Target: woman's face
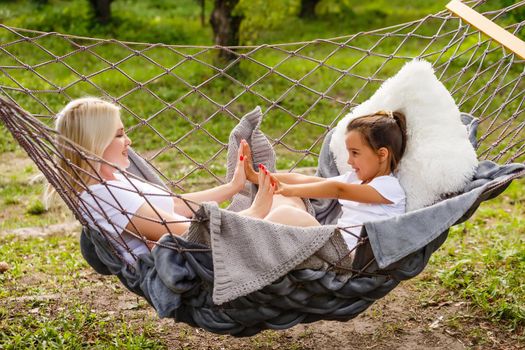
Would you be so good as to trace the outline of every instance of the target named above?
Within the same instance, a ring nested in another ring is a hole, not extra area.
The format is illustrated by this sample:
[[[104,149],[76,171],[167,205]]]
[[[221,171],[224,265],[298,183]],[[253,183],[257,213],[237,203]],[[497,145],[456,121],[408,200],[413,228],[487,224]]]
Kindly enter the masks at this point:
[[[119,118],[117,125],[117,127],[111,142],[106,148],[103,153],[102,158],[107,161],[115,164],[124,169],[129,168],[130,162],[128,156],[128,149],[131,144],[131,141],[124,131],[124,127],[121,120]],[[104,164],[101,166],[105,166]]]

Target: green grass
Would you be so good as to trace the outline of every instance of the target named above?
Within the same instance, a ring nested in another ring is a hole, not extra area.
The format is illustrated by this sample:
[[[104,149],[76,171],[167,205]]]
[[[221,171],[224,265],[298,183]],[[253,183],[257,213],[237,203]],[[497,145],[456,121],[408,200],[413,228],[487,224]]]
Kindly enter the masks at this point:
[[[72,220],[72,216],[66,208],[64,204],[59,203],[46,210],[42,202],[43,198],[44,183],[40,180],[35,179],[38,173],[36,166],[29,160],[23,157],[23,153],[20,149],[14,152],[0,153],[0,157],[1,167],[3,175],[0,179],[0,232],[6,230],[23,227],[44,226],[52,224],[56,224]]]
[[[80,255],[77,238],[72,236],[56,236],[22,239],[12,235],[0,238],[0,256],[8,262],[11,268],[6,273],[0,274],[0,349],[40,349],[57,348],[78,349],[87,347],[97,349],[156,349],[163,348],[156,339],[155,324],[150,322],[137,323],[133,324],[124,319],[106,312],[96,312],[86,305],[83,296],[76,291],[89,287],[93,288],[94,280],[85,278],[91,274],[88,266]],[[140,300],[136,308],[144,308],[147,304]],[[121,294],[123,289],[112,287],[115,294]]]
[[[355,66],[366,54],[358,50],[344,49],[328,56],[337,46],[330,43],[313,44],[303,48],[297,45],[283,46],[284,52],[272,49],[258,51],[250,55],[257,63],[246,59],[224,72],[231,77],[216,77],[209,81],[217,72],[203,64],[224,67],[224,63],[217,62],[215,52],[194,48],[149,48],[143,53],[148,56],[128,57],[132,49],[143,50],[143,45],[122,46],[115,43],[105,43],[88,51],[74,52],[70,41],[51,36],[37,39],[38,44],[52,53],[23,42],[5,48],[24,64],[35,65],[63,55],[62,63],[49,62],[34,68],[44,79],[25,69],[10,68],[0,78],[0,83],[19,104],[35,114],[49,115],[58,111],[67,101],[65,94],[72,97],[107,94],[117,98],[125,108],[123,115],[127,126],[134,129],[131,135],[142,142],[134,144],[140,152],[154,151],[172,142],[199,163],[206,163],[227,142],[229,131],[243,114],[258,104],[268,111],[262,127],[267,135],[300,152],[291,153],[278,144],[276,148],[283,167],[316,165],[315,157],[306,154],[319,152],[320,144],[315,142],[326,130],[326,126],[349,110],[343,104],[327,100],[318,101],[318,95],[286,79],[299,79],[302,84],[341,101],[354,104],[362,102],[379,87],[379,83],[352,76],[343,77],[330,67],[343,70],[353,67],[351,73],[367,78],[380,67],[385,59],[371,56]],[[4,23],[20,27],[80,35],[172,44],[212,44],[209,26],[201,27],[197,2],[186,0],[174,7],[168,2],[142,2],[133,6],[127,1],[116,1],[113,5],[114,22],[106,27],[93,24],[87,2],[50,1],[50,5],[38,6],[33,2],[10,3],[5,6]],[[333,10],[328,0],[324,5],[324,14],[313,20],[302,20],[292,17],[269,30],[257,30],[261,22],[253,22],[253,29],[259,34],[253,43],[284,42],[337,36],[414,20],[442,9],[446,1],[408,3],[398,0],[355,4]],[[194,169],[181,152],[174,150],[160,161],[170,160],[164,169],[187,167],[185,174],[172,170],[167,177],[177,179]],[[391,36],[372,48],[375,54],[390,55],[402,42],[402,38]],[[426,39],[414,39],[406,41],[400,54],[410,57],[418,54],[430,41]],[[378,78],[384,79],[394,74],[406,60],[392,60],[382,68]],[[370,47],[379,38],[359,35],[350,42],[355,47]],[[27,94],[14,91],[20,85],[39,92],[37,98],[48,106],[49,111]],[[442,56],[442,60],[472,44],[468,40],[450,49]],[[483,87],[492,76],[490,71],[476,80],[471,90]],[[299,55],[327,61],[323,68],[300,56],[290,57],[289,53],[296,50]],[[0,151],[14,150],[14,146],[9,137],[1,137]],[[19,62],[6,55],[0,55],[0,65],[19,66]],[[437,22],[417,29],[418,34],[434,34]],[[0,39],[13,42],[19,36],[0,30]],[[434,43],[429,51],[439,52],[449,41],[444,40]],[[477,98],[462,104],[462,110],[470,111],[477,102]],[[501,104],[508,89],[494,99],[493,109]],[[469,55],[455,59],[452,66],[466,63]],[[79,75],[92,75],[89,80],[97,86],[79,80]],[[250,85],[259,79],[263,79],[246,93],[243,84]],[[151,61],[172,69],[168,75]],[[273,67],[278,74],[264,75],[269,71],[261,65]],[[136,89],[136,82],[145,83],[148,90]],[[506,109],[510,111],[519,106],[519,101],[514,101]],[[158,114],[166,105],[164,101],[173,104],[172,108]],[[63,96],[49,91],[64,87]],[[201,124],[202,129],[189,135],[197,123]],[[224,104],[234,115],[219,111]],[[459,99],[466,92],[464,88],[455,92]],[[91,45],[93,41],[77,40],[78,44]],[[197,60],[185,61],[185,55],[194,55]],[[117,64],[117,69],[104,70],[111,63]],[[211,163],[220,168],[223,157]],[[298,117],[304,118],[299,127],[295,127]],[[143,118],[149,121],[150,126],[141,126]],[[200,93],[192,92],[192,86],[199,86]],[[494,139],[484,141],[488,148]],[[175,32],[184,38],[172,38]],[[279,102],[272,106],[267,100]],[[437,59],[437,53],[427,59]],[[453,77],[448,86],[454,87]],[[208,13],[212,3],[207,3]],[[97,55],[109,61],[105,63]],[[412,28],[401,32],[407,34]]]
[[[2,286],[0,293],[1,298],[37,295],[44,291],[51,293],[59,293],[62,285],[75,285],[82,288],[82,283],[78,283],[81,271],[88,266],[82,258],[78,249],[78,241],[71,237],[56,236],[41,238],[37,237],[19,240],[15,235],[8,235],[0,238],[2,245],[0,249],[2,259],[12,266],[8,273],[0,274],[0,281]],[[44,274],[53,274],[53,279],[41,281],[36,289],[30,284],[19,283],[25,279],[39,278]]]
[[[525,328],[525,286],[524,282],[525,270],[525,185],[523,180],[514,182],[498,199],[483,203],[472,218],[463,224],[453,227],[445,244],[432,258],[424,278],[421,279],[422,285],[430,289],[436,288],[436,284],[453,295],[443,294],[442,298],[464,298],[483,310],[489,318],[495,321],[504,321],[513,330]]]
[[[138,333],[138,329],[129,328],[128,324],[121,322],[113,325],[99,315],[95,314],[81,305],[70,305],[75,311],[61,311],[50,319],[44,316],[32,318],[22,325],[11,327],[7,332],[0,334],[0,345],[4,345],[3,349],[45,349],[54,348],[83,349],[87,346],[92,349],[165,349],[165,347],[159,344],[152,336],[153,325],[150,325],[150,329],[140,329],[142,334]],[[16,313],[12,317],[19,317],[24,316]],[[46,305],[39,305],[40,310]]]
[[[45,349],[54,348],[83,349],[87,347],[94,349],[166,349],[153,337],[157,334],[153,332],[154,324],[147,324],[145,328],[131,327],[122,320],[108,320],[107,316],[94,313],[83,305],[66,305],[69,309],[54,313],[49,305],[44,303],[33,305],[33,309],[38,308],[39,316],[28,318],[23,324],[10,326],[7,330],[0,334],[0,344],[5,349]],[[27,310],[9,315],[13,317],[24,317],[23,312],[27,312]]]

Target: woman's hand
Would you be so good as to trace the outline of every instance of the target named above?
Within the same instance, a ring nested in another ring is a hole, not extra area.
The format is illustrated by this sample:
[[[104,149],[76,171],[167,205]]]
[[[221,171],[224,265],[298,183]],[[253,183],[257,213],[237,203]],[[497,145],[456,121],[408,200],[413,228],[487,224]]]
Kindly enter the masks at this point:
[[[231,181],[229,182],[234,189],[236,193],[243,189],[247,178],[245,171],[245,166],[246,160],[243,154],[243,148],[239,147],[237,155],[238,159],[234,173]]]
[[[242,139],[241,143],[239,148],[242,149],[242,153],[244,157],[244,169],[246,176],[247,180],[255,184],[259,184],[258,172],[256,172],[253,168],[253,161],[250,147],[246,140]]]

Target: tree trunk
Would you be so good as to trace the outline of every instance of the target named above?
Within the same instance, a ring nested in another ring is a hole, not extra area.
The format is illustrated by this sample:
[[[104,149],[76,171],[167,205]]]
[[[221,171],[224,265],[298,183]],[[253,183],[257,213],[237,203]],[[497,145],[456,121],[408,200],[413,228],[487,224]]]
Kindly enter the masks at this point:
[[[200,1],[201,9],[201,16],[200,14],[201,20],[201,24],[204,28],[205,24],[205,0],[198,0]]]
[[[215,4],[210,19],[210,23],[212,26],[214,34],[214,44],[222,46],[234,46],[239,45],[239,30],[242,19],[242,16],[233,16],[232,13],[239,0],[215,0]],[[219,57],[230,61],[236,58],[236,54],[224,49],[219,51]]]
[[[102,24],[108,24],[111,18],[111,4],[112,0],[90,0],[90,2],[93,8],[95,16],[95,18],[98,22]]]
[[[316,17],[315,13],[315,9],[316,5],[321,1],[319,0],[301,0],[301,9],[299,15],[300,18],[314,18]]]

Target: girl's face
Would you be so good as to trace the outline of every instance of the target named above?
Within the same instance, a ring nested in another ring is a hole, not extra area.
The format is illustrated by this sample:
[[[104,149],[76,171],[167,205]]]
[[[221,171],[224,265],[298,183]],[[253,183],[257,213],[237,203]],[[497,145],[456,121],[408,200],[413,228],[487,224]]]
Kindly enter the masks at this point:
[[[130,162],[128,156],[128,149],[131,144],[131,141],[124,131],[124,127],[121,120],[119,119],[116,131],[112,140],[106,148],[103,153],[102,158],[109,162],[113,163],[119,166],[123,169],[129,168]],[[106,167],[108,166],[102,163],[102,167]]]
[[[354,170],[357,176],[363,183],[367,183],[377,176],[388,175],[390,172],[386,165],[389,162],[385,161],[388,155],[386,148],[382,148],[375,152],[368,144],[361,133],[355,130],[352,130],[348,132],[347,131],[345,143],[349,154],[348,163]]]

